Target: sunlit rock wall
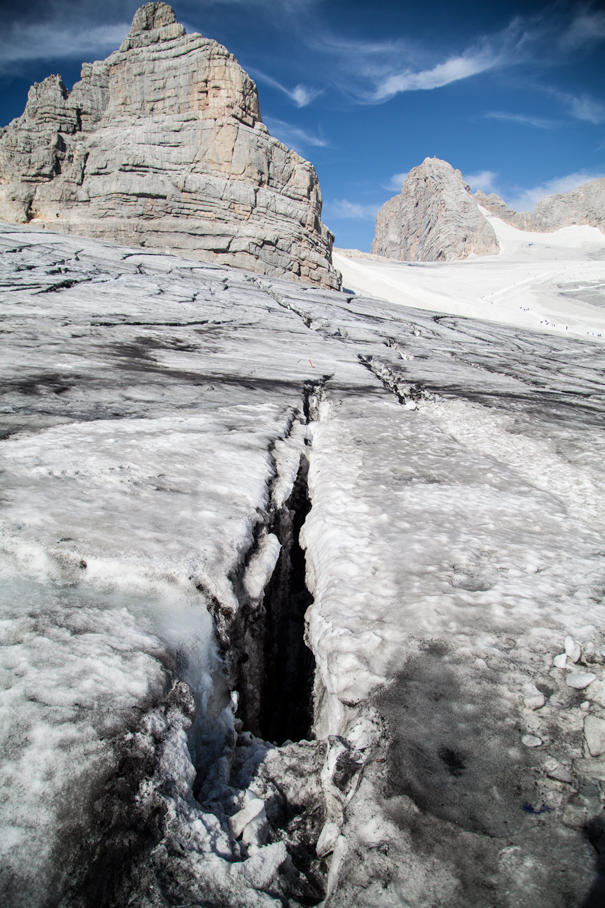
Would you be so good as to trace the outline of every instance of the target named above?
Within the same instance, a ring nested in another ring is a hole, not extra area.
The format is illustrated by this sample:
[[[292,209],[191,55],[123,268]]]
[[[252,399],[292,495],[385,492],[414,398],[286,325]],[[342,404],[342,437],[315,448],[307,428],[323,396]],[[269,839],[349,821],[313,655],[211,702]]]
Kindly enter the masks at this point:
[[[371,252],[400,261],[451,261],[465,258],[472,253],[480,255],[499,253],[499,245],[492,227],[482,214],[460,172],[447,163],[436,158],[426,158],[420,166],[412,169],[403,184],[401,194],[387,201],[378,212],[375,237]]]
[[[314,167],[269,134],[261,118],[256,86],[225,47],[198,34],[187,35],[169,5],[150,2],[136,12],[129,36],[107,60],[83,65],[81,81],[69,92],[57,74],[31,87],[25,113],[0,132],[0,218],[20,223],[33,222],[63,232],[156,248],[271,275],[285,276],[336,289],[340,286],[340,276],[331,265],[332,235],[321,220],[321,191]]]

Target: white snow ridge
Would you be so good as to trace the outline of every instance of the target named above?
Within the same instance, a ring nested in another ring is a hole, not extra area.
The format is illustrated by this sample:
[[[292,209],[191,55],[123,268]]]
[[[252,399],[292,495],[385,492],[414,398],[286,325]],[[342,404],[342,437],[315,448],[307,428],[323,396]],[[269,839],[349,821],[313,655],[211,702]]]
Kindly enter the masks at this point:
[[[334,908],[595,908],[605,903],[605,867],[605,461],[603,345],[599,339],[508,320],[509,294],[491,322],[469,317],[463,306],[504,290],[502,266],[490,260],[404,268],[417,284],[392,302],[319,289],[139,250],[3,224],[0,237],[3,397],[1,499],[0,891],[5,908],[121,908],[307,906]],[[595,301],[576,304],[577,325],[598,307],[600,252],[592,248],[559,278],[554,265],[540,286],[554,299],[581,298],[588,280]],[[518,291],[534,293],[540,278],[527,247],[513,277]],[[364,261],[363,281],[395,282],[401,295],[401,277]],[[443,287],[438,314],[416,306],[436,298]],[[447,295],[459,308],[447,314]]]

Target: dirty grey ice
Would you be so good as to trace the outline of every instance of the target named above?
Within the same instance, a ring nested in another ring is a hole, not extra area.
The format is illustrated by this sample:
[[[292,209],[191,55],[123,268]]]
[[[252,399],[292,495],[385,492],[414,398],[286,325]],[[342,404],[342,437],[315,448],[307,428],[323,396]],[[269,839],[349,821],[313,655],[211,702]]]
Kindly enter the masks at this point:
[[[412,309],[165,255],[3,224],[0,237],[3,384],[2,497],[1,887],[6,908],[133,906],[432,906],[452,908],[585,908],[604,904],[605,664],[605,527],[603,349],[598,344]]]

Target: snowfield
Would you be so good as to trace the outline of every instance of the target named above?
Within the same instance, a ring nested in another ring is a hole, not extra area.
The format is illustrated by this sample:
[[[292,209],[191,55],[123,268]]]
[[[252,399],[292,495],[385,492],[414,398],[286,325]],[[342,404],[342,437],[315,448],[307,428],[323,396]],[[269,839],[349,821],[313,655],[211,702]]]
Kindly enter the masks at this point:
[[[543,234],[520,230],[489,214],[486,209],[480,208],[495,232],[501,248],[500,254],[480,257],[473,254],[462,262],[436,263],[402,263],[366,258],[353,258],[334,252],[334,262],[343,275],[344,285],[357,293],[401,305],[492,321],[555,334],[605,340],[605,235],[596,227],[574,226]]]
[[[1,461],[0,887],[6,908],[197,905],[458,908],[596,908],[605,900],[605,473],[603,305],[605,238],[588,228],[571,228],[538,240],[502,225],[502,256],[451,264],[411,266],[337,257],[350,293],[335,293],[160,254],[3,224],[0,237],[3,384]]]

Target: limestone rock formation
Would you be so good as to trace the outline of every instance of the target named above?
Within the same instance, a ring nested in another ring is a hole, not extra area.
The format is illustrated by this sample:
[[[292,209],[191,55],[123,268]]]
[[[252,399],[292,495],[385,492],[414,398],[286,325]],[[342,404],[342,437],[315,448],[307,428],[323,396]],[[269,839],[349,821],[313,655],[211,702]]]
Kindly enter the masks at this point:
[[[596,226],[605,234],[605,178],[588,182],[566,194],[557,194],[544,197],[536,206],[534,213],[524,212],[519,213],[509,208],[501,198],[494,193],[487,195],[480,190],[474,195],[477,202],[496,216],[520,229],[541,232],[552,232],[563,227],[578,225]]]
[[[159,249],[266,274],[290,277],[338,290],[341,276],[330,264],[333,236],[321,220],[321,191],[313,166],[269,134],[261,118],[256,86],[225,47],[199,34],[186,34],[169,5],[153,1],[136,12],[129,35],[108,59],[83,66],[81,78],[70,93],[57,74],[31,87],[24,114],[0,132],[0,218],[20,223],[35,222],[59,231]]]
[[[467,258],[468,254],[486,255],[499,253],[499,245],[492,227],[482,214],[460,172],[444,161],[434,158],[426,158],[420,166],[412,169],[403,184],[401,194],[387,201],[378,212],[375,237],[372,247],[372,253],[403,261],[449,261]]]
[[[528,230],[532,230],[531,223],[532,215],[528,212],[518,213],[507,206],[503,199],[495,193],[485,194],[482,190],[478,190],[475,194],[477,204],[488,210],[491,214],[506,222],[511,224],[519,229]]]

